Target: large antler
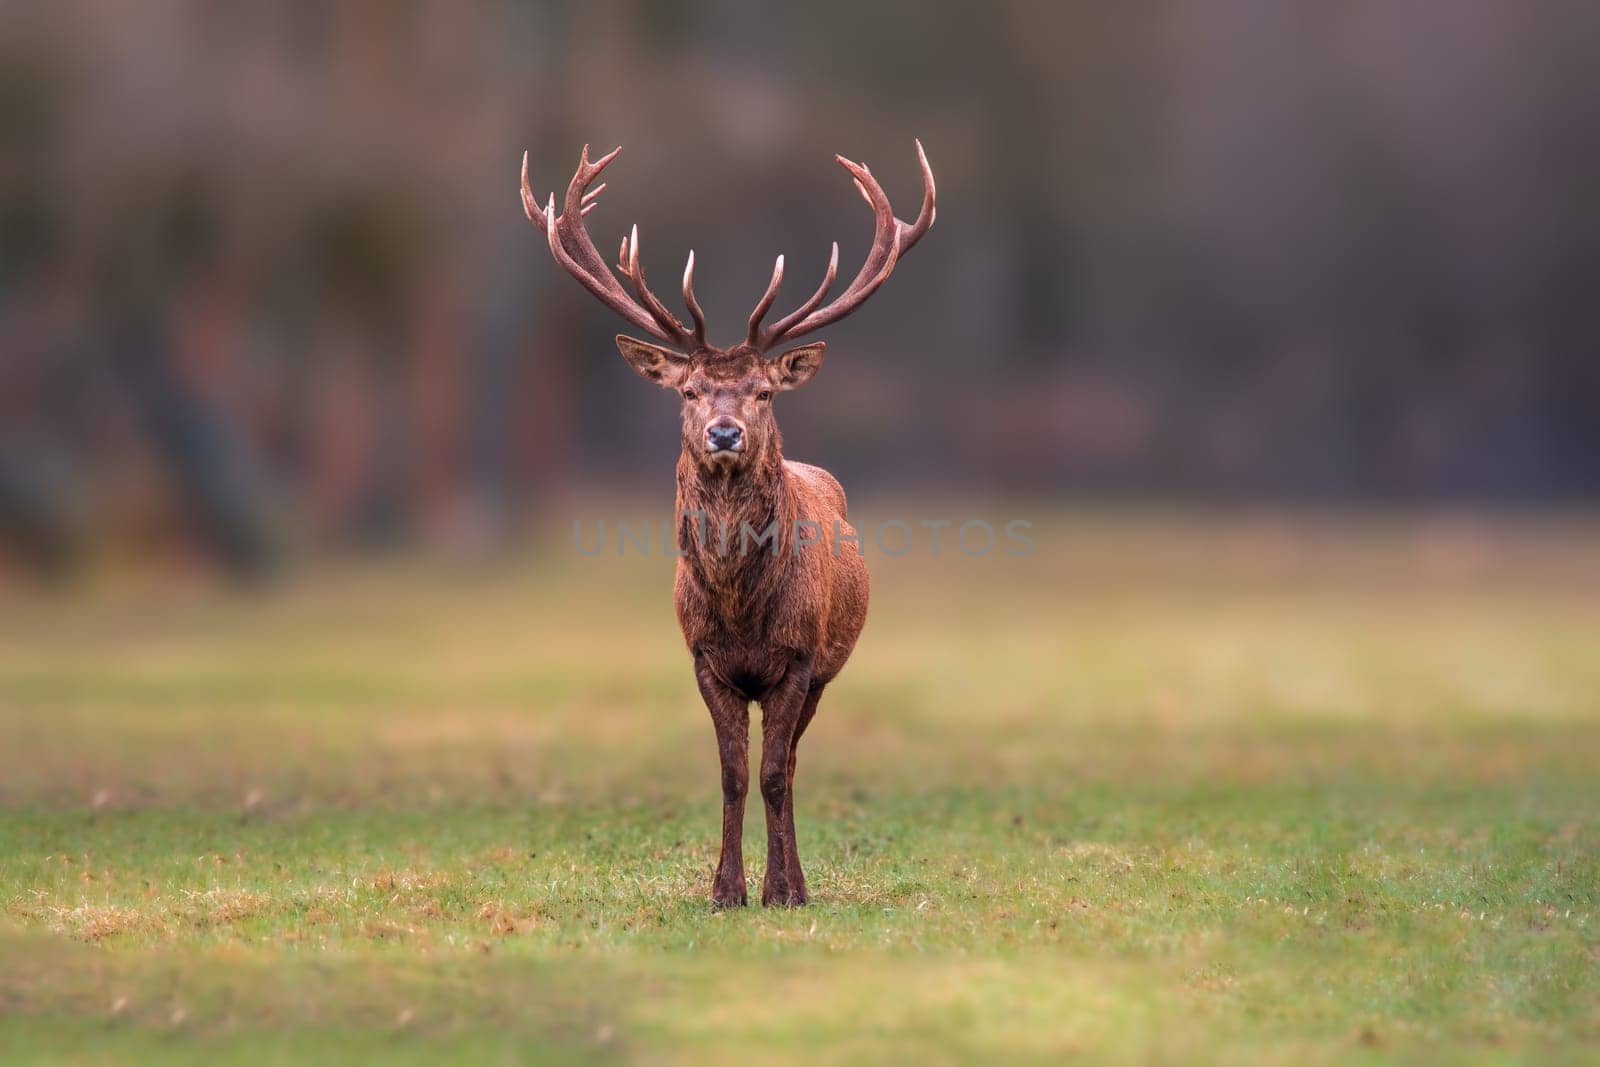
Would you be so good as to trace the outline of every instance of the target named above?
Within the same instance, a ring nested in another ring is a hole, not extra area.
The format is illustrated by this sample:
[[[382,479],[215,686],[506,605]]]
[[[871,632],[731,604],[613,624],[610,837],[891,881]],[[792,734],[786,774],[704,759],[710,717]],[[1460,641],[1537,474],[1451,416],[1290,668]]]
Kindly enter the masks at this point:
[[[576,171],[568,187],[561,214],[557,214],[554,192],[542,210],[530,184],[528,154],[524,154],[521,176],[521,193],[526,215],[546,234],[551,251],[556,261],[592,293],[635,326],[662,340],[689,351],[706,347],[705,320],[693,292],[694,253],[690,251],[683,279],[683,296],[694,322],[692,330],[677,319],[649,290],[639,258],[637,225],[623,241],[617,270],[632,283],[638,301],[629,295],[607,267],[581,221],[596,206],[595,202],[605,183],[591,190],[588,185],[620,154],[620,147],[591,163],[588,157],[589,145],[585,145]]]
[[[887,278],[903,254],[916,244],[932,225],[936,215],[934,178],[921,143],[915,142],[924,185],[923,201],[916,220],[909,224],[895,217],[888,198],[867,167],[836,155],[836,161],[850,173],[859,192],[875,212],[875,226],[872,246],[858,274],[837,299],[820,308],[837,275],[839,248],[835,241],[822,285],[799,308],[766,328],[760,324],[775,300],[784,275],[784,256],[778,256],[769,286],[750,317],[747,344],[764,351],[839,320],[860,306]]]

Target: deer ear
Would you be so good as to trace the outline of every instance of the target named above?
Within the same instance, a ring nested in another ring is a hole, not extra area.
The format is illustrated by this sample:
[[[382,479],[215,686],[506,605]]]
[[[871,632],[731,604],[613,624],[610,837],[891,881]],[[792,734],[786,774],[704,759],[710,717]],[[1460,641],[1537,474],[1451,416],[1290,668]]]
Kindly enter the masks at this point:
[[[616,343],[622,356],[640,376],[666,388],[677,388],[689,359],[680,353],[619,334],[616,338]]]
[[[796,389],[807,383],[821,367],[827,343],[819,341],[786,351],[774,361],[775,385],[782,390]]]

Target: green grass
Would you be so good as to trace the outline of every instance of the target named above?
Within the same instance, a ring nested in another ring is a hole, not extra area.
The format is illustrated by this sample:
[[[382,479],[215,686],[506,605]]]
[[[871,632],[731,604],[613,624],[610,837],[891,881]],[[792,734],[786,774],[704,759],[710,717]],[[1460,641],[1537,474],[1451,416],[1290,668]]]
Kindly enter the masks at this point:
[[[806,909],[713,912],[705,902],[720,816],[714,743],[670,615],[670,561],[578,557],[559,539],[517,564],[468,572],[416,560],[317,572],[261,596],[226,595],[185,578],[132,585],[111,575],[64,599],[12,591],[0,616],[0,1059],[406,1059],[837,1060],[1117,1059],[1147,1061],[1592,1060],[1600,1054],[1600,533],[1593,521],[1306,520],[1061,516],[1035,529],[1040,551],[1028,560],[876,556],[869,631],[801,748],[797,818],[814,904]],[[765,851],[756,801],[745,838],[754,891]]]

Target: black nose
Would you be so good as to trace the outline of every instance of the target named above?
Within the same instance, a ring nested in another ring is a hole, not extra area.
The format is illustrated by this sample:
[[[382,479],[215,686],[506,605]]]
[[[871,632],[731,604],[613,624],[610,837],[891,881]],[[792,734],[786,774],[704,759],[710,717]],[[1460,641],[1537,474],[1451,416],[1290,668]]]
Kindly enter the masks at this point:
[[[707,432],[707,439],[712,451],[737,448],[740,444],[743,432],[736,426],[711,426]]]

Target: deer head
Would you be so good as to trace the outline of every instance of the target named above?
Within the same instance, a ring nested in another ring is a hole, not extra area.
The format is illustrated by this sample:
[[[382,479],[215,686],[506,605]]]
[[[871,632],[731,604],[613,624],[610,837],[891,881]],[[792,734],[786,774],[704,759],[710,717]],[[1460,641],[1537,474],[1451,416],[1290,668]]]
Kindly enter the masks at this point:
[[[777,256],[770,282],[751,315],[744,341],[722,349],[708,343],[704,316],[693,291],[694,251],[690,251],[682,279],[682,295],[693,325],[682,323],[649,289],[640,259],[637,225],[622,240],[616,271],[631,285],[631,294],[608,268],[585,229],[583,217],[593,210],[605,184],[590,188],[595,179],[621,152],[619,148],[590,163],[586,144],[558,215],[554,192],[542,208],[529,182],[527,153],[522,162],[521,196],[528,218],[545,234],[554,259],[601,301],[662,345],[619,334],[616,340],[620,353],[643,378],[681,394],[684,447],[705,467],[735,469],[760,460],[777,448],[778,435],[770,404],[774,393],[803,386],[820,368],[826,345],[821,341],[785,349],[790,342],[845,317],[866,301],[890,275],[900,259],[927,231],[935,220],[935,183],[920,141],[915,143],[925,188],[921,208],[912,224],[896,218],[887,197],[867,166],[836,156],[875,215],[873,243],[857,275],[837,298],[823,306],[837,275],[840,248],[835,241],[822,283],[804,303],[772,324],[762,326],[784,279],[784,256]]]

